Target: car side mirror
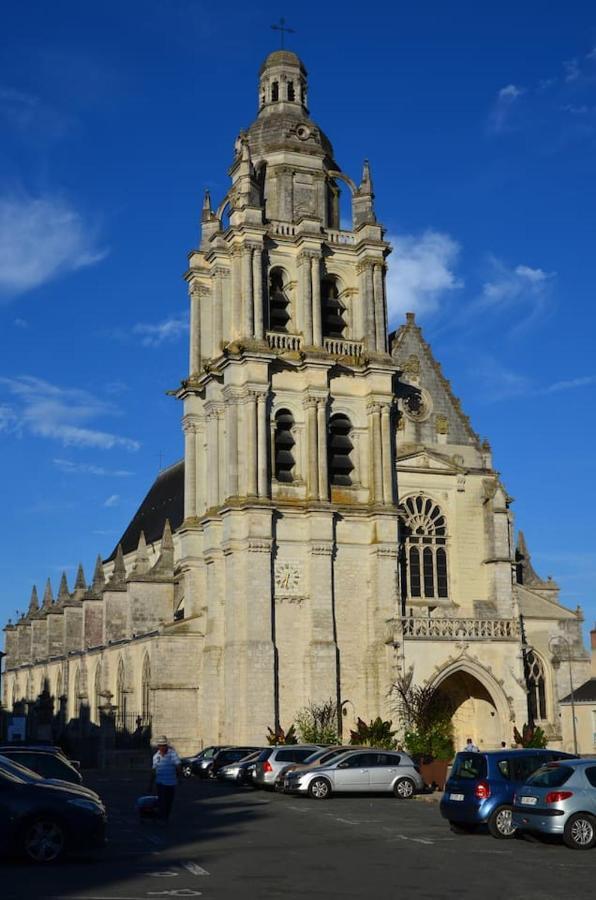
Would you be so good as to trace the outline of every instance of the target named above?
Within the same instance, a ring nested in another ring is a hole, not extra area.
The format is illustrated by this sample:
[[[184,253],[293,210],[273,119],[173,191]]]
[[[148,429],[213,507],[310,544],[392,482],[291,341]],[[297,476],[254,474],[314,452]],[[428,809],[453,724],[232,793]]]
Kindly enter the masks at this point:
[[[337,767],[339,769],[344,769],[349,767],[349,765],[347,761],[346,761],[339,763]]]

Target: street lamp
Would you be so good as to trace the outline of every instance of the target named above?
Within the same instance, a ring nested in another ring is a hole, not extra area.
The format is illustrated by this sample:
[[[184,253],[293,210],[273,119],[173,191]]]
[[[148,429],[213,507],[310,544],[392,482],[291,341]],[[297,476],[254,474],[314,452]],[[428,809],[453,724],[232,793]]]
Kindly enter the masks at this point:
[[[561,636],[555,636],[549,643],[549,648],[560,657],[560,654],[558,649],[560,645],[564,645],[567,649],[567,659],[569,670],[570,694],[572,717],[574,753],[577,757],[578,753],[577,734],[575,712],[575,706],[574,689],[571,659],[571,649],[569,641],[565,638]]]

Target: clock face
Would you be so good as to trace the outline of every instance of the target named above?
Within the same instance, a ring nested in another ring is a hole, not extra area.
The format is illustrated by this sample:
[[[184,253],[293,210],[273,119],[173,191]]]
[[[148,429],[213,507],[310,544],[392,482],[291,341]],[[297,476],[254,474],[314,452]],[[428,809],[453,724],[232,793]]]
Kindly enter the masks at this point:
[[[301,582],[301,572],[298,564],[288,561],[281,561],[276,563],[275,568],[275,581],[276,593],[290,595],[299,593]]]

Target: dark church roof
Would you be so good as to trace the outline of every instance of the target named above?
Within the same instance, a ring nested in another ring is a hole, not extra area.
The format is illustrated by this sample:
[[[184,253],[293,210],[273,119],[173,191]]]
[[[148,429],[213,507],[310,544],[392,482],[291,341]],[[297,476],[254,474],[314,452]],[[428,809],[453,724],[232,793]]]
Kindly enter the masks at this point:
[[[119,541],[125,554],[136,550],[141,532],[143,530],[147,542],[151,543],[161,539],[166,519],[168,519],[173,532],[180,526],[184,518],[184,460],[181,460],[160,472]],[[117,545],[105,562],[112,560],[116,556]]]
[[[588,680],[578,688],[574,690],[573,695],[574,702],[596,702],[596,677]],[[571,703],[571,694],[569,694],[560,701],[562,703]]]

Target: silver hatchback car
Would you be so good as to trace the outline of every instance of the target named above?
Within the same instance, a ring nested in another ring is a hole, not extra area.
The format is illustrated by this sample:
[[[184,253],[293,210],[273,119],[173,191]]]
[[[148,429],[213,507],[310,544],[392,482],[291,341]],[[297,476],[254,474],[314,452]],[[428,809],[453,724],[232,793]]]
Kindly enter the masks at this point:
[[[573,849],[586,850],[596,846],[596,758],[586,759],[567,759],[547,764],[536,771],[516,794],[513,809],[513,825],[519,831],[537,832],[552,835],[560,835],[567,846]]]
[[[280,771],[290,763],[302,763],[311,755],[320,748],[315,744],[273,746],[263,750],[256,760],[253,781],[254,786],[269,789],[274,789],[276,779]]]
[[[408,799],[424,787],[423,779],[411,758],[406,753],[383,751],[351,751],[335,759],[327,765],[311,769],[289,772],[284,780],[284,790],[291,793],[305,793],[316,799],[327,799],[333,792],[393,792],[395,796],[401,799]]]

